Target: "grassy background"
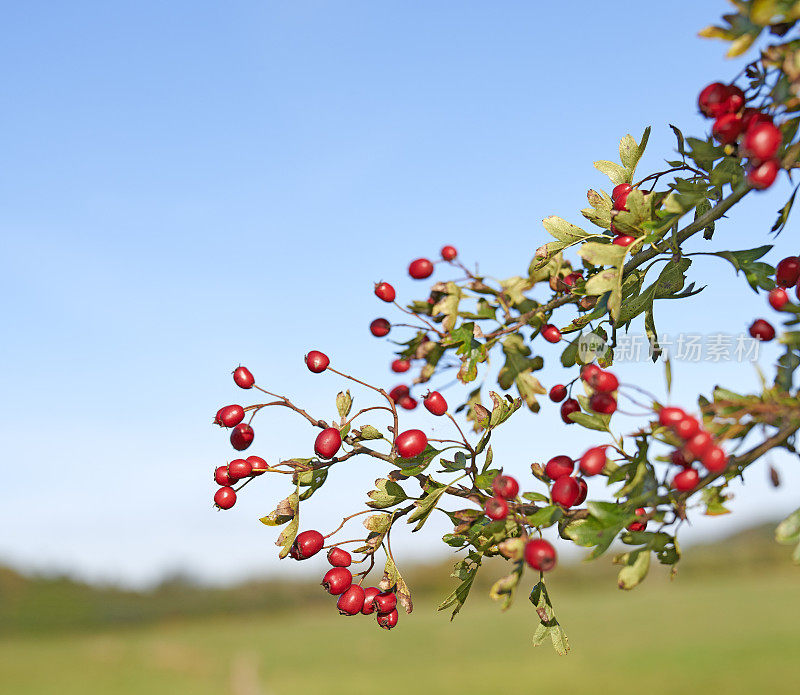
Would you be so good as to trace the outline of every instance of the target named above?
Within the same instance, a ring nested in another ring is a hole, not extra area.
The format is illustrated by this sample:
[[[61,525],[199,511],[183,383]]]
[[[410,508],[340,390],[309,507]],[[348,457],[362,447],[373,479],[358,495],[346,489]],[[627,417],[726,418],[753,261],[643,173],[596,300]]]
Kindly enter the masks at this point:
[[[548,581],[557,613],[573,647],[568,657],[558,657],[548,644],[534,649],[529,643],[537,620],[523,593],[509,612],[502,615],[486,596],[487,576],[453,624],[434,606],[447,590],[445,567],[420,568],[409,573],[416,600],[414,615],[404,616],[393,632],[378,630],[372,617],[340,618],[331,599],[314,586],[266,582],[213,591],[174,580],[146,595],[98,589],[63,580],[26,578],[5,570],[0,576],[0,682],[3,691],[22,695],[77,694],[267,695],[287,692],[352,693],[489,693],[499,688],[532,691],[642,693],[751,693],[756,689],[776,695],[797,693],[800,681],[800,569],[790,564],[787,549],[774,545],[765,529],[756,529],[714,546],[690,549],[675,581],[660,570],[630,594],[618,591],[608,562],[557,569]]]

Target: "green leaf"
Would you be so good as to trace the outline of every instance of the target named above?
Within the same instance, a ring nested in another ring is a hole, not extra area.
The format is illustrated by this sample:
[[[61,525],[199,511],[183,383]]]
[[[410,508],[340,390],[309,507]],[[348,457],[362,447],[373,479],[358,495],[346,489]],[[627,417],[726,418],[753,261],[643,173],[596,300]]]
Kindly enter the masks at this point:
[[[438,607],[439,611],[452,607],[454,608],[450,619],[453,620],[463,606],[469,594],[482,561],[482,554],[473,551],[466,557],[456,564],[453,572],[451,576],[460,580],[460,584],[444,600]]]
[[[294,519],[297,512],[298,504],[298,499],[297,492],[293,494],[281,501],[271,513],[259,519],[264,524],[270,526],[277,526],[285,524]]]
[[[507,390],[514,384],[516,385],[521,397],[525,400],[527,406],[535,412],[539,409],[536,396],[547,392],[537,379],[532,375],[532,371],[541,369],[541,358],[530,357],[531,349],[525,344],[521,335],[517,333],[512,333],[502,342],[502,349],[506,359],[504,366],[500,369],[498,376],[498,384],[502,389]],[[492,425],[499,424],[493,414]]]
[[[775,538],[778,543],[783,544],[791,544],[800,543],[800,508],[778,524],[775,531]]]
[[[534,586],[530,596],[530,600],[536,608],[540,623],[533,637],[533,645],[538,646],[549,636],[558,655],[566,655],[570,648],[565,632],[556,619],[551,601],[544,582],[540,581]]]
[[[501,601],[501,610],[505,611],[510,607],[513,601],[514,595],[522,576],[524,565],[523,561],[516,561],[512,572],[496,581],[490,589],[489,596],[494,600]]]
[[[605,160],[594,161],[594,167],[603,174],[607,175],[615,186],[622,183],[630,183],[628,171],[623,167],[616,163]]]
[[[285,500],[293,512],[291,520],[285,528],[281,532],[275,544],[282,547],[278,557],[281,559],[285,558],[289,553],[296,537],[299,526],[299,485],[295,492]]]
[[[562,518],[563,514],[563,510],[557,505],[549,505],[538,510],[532,514],[526,517],[529,524],[532,526],[543,528],[551,526]]]
[[[373,426],[369,425],[365,425],[360,428],[360,432],[357,439],[367,440],[382,439],[383,436],[378,429]]]
[[[398,602],[403,607],[408,615],[413,611],[413,605],[409,589],[391,557],[387,555],[383,578],[379,581],[379,586],[382,591],[389,591],[394,587]]]
[[[778,212],[778,216],[774,224],[770,230],[777,235],[783,230],[787,222],[796,197],[797,192],[800,187],[800,183],[795,188],[792,194],[785,205]]]
[[[743,272],[752,289],[757,292],[759,288],[767,290],[771,289],[775,286],[774,279],[774,268],[768,264],[756,261],[772,249],[772,245],[765,245],[753,249],[734,251],[723,251],[710,254],[726,259],[731,263],[738,273]]]
[[[300,500],[303,501],[311,497],[317,489],[323,485],[327,477],[329,468],[320,468],[320,469],[304,471],[298,474],[297,479],[299,487],[305,487],[309,488],[300,495]]]
[[[569,418],[574,422],[586,428],[604,432],[608,431],[608,424],[609,416],[605,415],[585,413],[583,412],[574,412],[569,415]]]
[[[547,231],[559,241],[571,244],[579,241],[591,235],[582,229],[557,216],[551,216],[543,219],[543,225]]]
[[[346,418],[351,409],[353,400],[349,390],[345,392],[340,392],[336,398],[336,403],[337,409],[341,418]]]
[[[599,266],[608,265],[616,267],[620,265],[627,252],[627,247],[616,245],[611,243],[589,242],[583,243],[578,251],[578,255],[589,263]]]
[[[642,551],[634,551],[629,554],[628,563],[620,571],[618,575],[618,588],[625,590],[631,590],[641,582],[647,574],[650,566],[650,550],[644,550]]]
[[[447,486],[443,485],[430,491],[418,501],[414,502],[415,508],[408,517],[408,523],[418,522],[412,532],[420,530],[431,514],[439,500],[447,489]]]
[[[408,497],[402,487],[397,482],[382,478],[375,481],[377,489],[369,492],[368,497],[372,500],[366,505],[374,509],[382,509],[394,506],[408,499]]]
[[[445,295],[435,304],[432,310],[432,316],[443,314],[442,327],[447,333],[454,327],[458,316],[458,308],[461,297],[461,288],[453,282],[448,282],[446,285]]]

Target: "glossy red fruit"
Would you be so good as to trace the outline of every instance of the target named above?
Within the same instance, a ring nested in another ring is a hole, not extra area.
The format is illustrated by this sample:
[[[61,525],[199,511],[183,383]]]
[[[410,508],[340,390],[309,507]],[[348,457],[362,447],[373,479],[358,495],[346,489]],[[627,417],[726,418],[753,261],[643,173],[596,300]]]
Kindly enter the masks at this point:
[[[601,369],[598,365],[594,364],[587,364],[582,367],[580,371],[580,378],[588,384],[595,375],[601,371]]]
[[[365,598],[361,613],[365,615],[369,615],[375,611],[374,598],[382,591],[376,587],[368,587],[365,591]]]
[[[685,450],[689,453],[696,459],[701,459],[710,449],[714,445],[714,441],[711,435],[705,431],[700,431],[692,437],[686,442]]]
[[[375,283],[374,294],[383,301],[389,303],[393,302],[396,297],[396,292],[392,285],[385,282]]]
[[[230,441],[234,449],[240,451],[244,450],[250,446],[254,439],[254,429],[248,424],[244,423],[240,423],[231,430]]]
[[[561,339],[561,333],[559,329],[555,326],[551,324],[547,324],[542,328],[541,333],[545,340],[551,343],[558,343]]]
[[[296,560],[302,560],[307,559],[318,553],[324,545],[324,537],[319,531],[313,530],[308,530],[298,534],[294,542],[290,551],[290,556]]]
[[[570,476],[574,470],[574,461],[569,457],[565,455],[557,455],[549,460],[545,467],[545,474],[552,480],[556,480],[563,476]]]
[[[507,501],[504,498],[495,496],[488,499],[484,507],[484,512],[488,518],[494,521],[504,519],[507,517],[509,509]]]
[[[613,209],[619,211],[624,210],[628,196],[633,189],[630,183],[623,183],[615,186],[612,192],[612,196]]]
[[[557,557],[555,549],[549,542],[540,538],[529,541],[526,545],[524,551],[525,560],[530,567],[536,570],[544,572],[551,570],[556,566],[557,561]]]
[[[229,486],[235,482],[229,475],[227,466],[220,466],[215,469],[214,478],[215,482],[221,486]]]
[[[327,554],[327,558],[330,564],[335,567],[347,567],[351,565],[352,559],[351,554],[347,551],[338,547],[332,547]]]
[[[341,447],[342,441],[341,434],[338,428],[330,427],[322,430],[317,436],[315,440],[314,449],[315,453],[322,459],[330,459],[334,457]]]
[[[566,398],[567,394],[567,388],[562,384],[557,384],[550,389],[549,393],[549,397],[551,401],[556,402],[560,402]]]
[[[429,277],[432,275],[434,268],[433,263],[429,260],[425,258],[419,258],[412,261],[409,266],[408,271],[410,276],[415,279],[424,279]]]
[[[700,93],[698,97],[698,106],[702,114],[710,118],[715,118],[727,111],[730,105],[726,103],[730,94],[728,86],[718,82],[714,82],[706,86]]]
[[[672,488],[680,492],[685,492],[693,489],[699,484],[699,475],[698,471],[692,468],[685,468],[674,476],[672,483]]]
[[[392,361],[390,366],[392,371],[396,373],[402,373],[407,371],[410,369],[411,363],[408,359],[396,359]]]
[[[704,454],[701,460],[702,465],[711,473],[718,473],[724,470],[728,464],[728,457],[724,450],[720,447],[715,445],[709,448]]]
[[[774,124],[767,122],[760,121],[752,123],[745,133],[741,145],[741,149],[744,154],[761,162],[771,159],[775,156],[782,142],[782,135],[780,131]]]
[[[683,409],[676,407],[668,406],[663,408],[659,412],[659,425],[673,427],[679,422],[687,416]]]
[[[790,256],[783,259],[777,264],[775,274],[776,280],[776,284],[783,288],[795,286],[800,278],[800,257],[796,256]]]
[[[790,301],[787,293],[783,288],[779,287],[770,291],[768,297],[769,304],[776,310],[780,310]]]
[[[561,282],[569,288],[574,287],[577,281],[583,277],[581,271],[570,273],[563,278]]]
[[[398,399],[397,404],[401,407],[407,410],[412,410],[416,408],[418,404],[418,401],[409,395],[405,395]]]
[[[592,388],[598,392],[610,393],[616,391],[620,385],[617,378],[613,373],[603,370],[597,370],[589,379],[587,383]]]
[[[505,475],[498,475],[493,479],[492,488],[495,494],[496,495],[505,499],[512,499],[516,497],[519,492],[519,485],[516,479],[511,476]]]
[[[234,370],[233,375],[234,382],[241,388],[246,389],[252,388],[255,382],[255,380],[251,372],[247,368],[240,366]]]
[[[635,241],[635,237],[628,235],[617,235],[612,242],[612,244],[627,247]]]
[[[391,630],[397,625],[399,618],[398,612],[396,609],[388,613],[377,615],[377,622],[380,627],[387,630]]]
[[[370,323],[370,332],[376,337],[384,337],[390,332],[391,326],[390,322],[384,318],[377,318]]]
[[[563,476],[555,480],[551,489],[551,498],[553,502],[567,508],[571,507],[578,499],[580,492],[580,488],[575,478],[568,476]]]
[[[606,450],[607,446],[603,445],[588,449],[581,457],[579,461],[579,465],[580,469],[585,475],[590,476],[596,475],[602,471],[606,464],[607,460]]]
[[[573,505],[573,506],[577,506],[582,504],[586,500],[588,492],[588,485],[585,480],[581,477],[577,477],[576,480],[578,484],[579,488],[579,494]]]
[[[444,397],[437,391],[430,392],[424,399],[423,403],[426,409],[432,414],[436,416],[443,416],[447,411],[448,405]]]
[[[214,423],[227,428],[233,427],[241,422],[245,416],[245,412],[241,405],[228,405],[218,410],[216,414]]]
[[[351,616],[359,614],[364,606],[365,596],[365,591],[361,586],[356,584],[351,586],[339,596],[337,603],[337,607],[341,615],[347,615]]]
[[[677,436],[684,440],[688,440],[697,434],[700,430],[700,425],[697,419],[691,416],[686,415],[673,426],[673,430]]]
[[[265,473],[268,468],[267,462],[262,458],[258,456],[250,456],[245,459],[251,466],[251,475],[256,476]]]
[[[738,86],[731,84],[727,86],[728,90],[728,95],[725,101],[725,107],[728,112],[732,113],[740,111],[744,105],[745,101],[745,94]]]
[[[759,190],[763,190],[770,187],[774,182],[777,176],[780,166],[777,160],[771,159],[756,166],[752,166],[747,169],[745,177],[747,182],[754,188]]]
[[[712,128],[713,137],[722,144],[734,144],[743,131],[744,126],[741,117],[734,113],[727,113],[720,116],[716,119]]]
[[[454,260],[457,256],[457,252],[456,248],[451,245],[443,246],[440,253],[443,260],[448,261]]]
[[[569,398],[562,403],[560,410],[561,420],[567,424],[575,424],[573,420],[569,418],[569,414],[581,411],[578,401],[572,398]]]
[[[217,490],[214,496],[214,503],[218,508],[227,510],[234,506],[236,499],[236,493],[230,486],[223,486]]]
[[[395,403],[399,401],[402,397],[409,395],[410,390],[408,386],[402,384],[395,387],[389,391],[389,396]]]
[[[599,392],[592,395],[589,400],[589,407],[593,412],[603,414],[611,414],[615,412],[617,408],[617,403],[613,396],[604,392]]]
[[[768,114],[764,114],[756,108],[748,107],[743,110],[742,116],[743,126],[745,131],[757,123],[772,123],[772,119]]]
[[[403,432],[398,435],[395,443],[398,454],[403,458],[412,458],[422,453],[425,449],[427,445],[427,437],[424,432],[418,429],[411,429]]]
[[[636,532],[645,531],[647,524],[647,520],[643,521],[637,521],[633,522],[627,526],[628,531]],[[643,508],[637,508],[634,513],[638,516],[645,516],[647,511]]]
[[[317,350],[311,350],[305,357],[305,362],[309,370],[314,373],[320,373],[324,371],[328,368],[330,361],[327,355]]]
[[[235,480],[240,480],[249,477],[252,473],[252,466],[246,459],[235,459],[228,464],[228,469],[229,477]]]
[[[382,592],[375,596],[374,603],[377,612],[383,614],[389,613],[395,609],[397,605],[397,595],[392,591],[385,591],[387,592]]]
[[[352,575],[350,571],[343,567],[332,567],[324,576],[321,584],[327,592],[333,595],[341,595],[352,585]]]
[[[762,319],[758,319],[751,324],[749,331],[750,335],[757,340],[767,342],[773,340],[775,336],[775,329],[770,323]]]

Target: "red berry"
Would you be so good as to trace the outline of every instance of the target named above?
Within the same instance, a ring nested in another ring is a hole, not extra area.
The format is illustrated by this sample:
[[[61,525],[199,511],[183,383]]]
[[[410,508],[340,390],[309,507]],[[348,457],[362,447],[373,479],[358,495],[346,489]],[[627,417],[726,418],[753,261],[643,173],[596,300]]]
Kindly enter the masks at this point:
[[[233,371],[233,378],[237,386],[244,389],[252,388],[255,382],[255,380],[251,372],[245,367],[240,366]]]
[[[591,410],[597,413],[610,415],[615,412],[617,408],[617,403],[613,396],[604,392],[599,392],[592,395],[589,400],[589,406]]]
[[[346,567],[350,566],[352,559],[351,554],[347,551],[338,547],[333,547],[328,551],[327,558],[330,564],[335,567]]]
[[[512,499],[516,497],[519,492],[519,485],[516,479],[510,476],[504,475],[498,475],[493,479],[492,488],[496,496],[506,499]]]
[[[493,521],[505,519],[507,516],[509,510],[507,501],[504,498],[495,496],[488,499],[485,505],[484,510],[487,517]]]
[[[398,611],[395,609],[388,613],[377,615],[377,622],[380,627],[387,630],[391,630],[397,625],[399,617]]]
[[[714,473],[718,473],[722,471],[727,467],[728,461],[728,457],[724,450],[718,446],[712,446],[706,451],[701,460],[701,462],[708,471]]]
[[[755,108],[749,107],[744,109],[742,116],[743,127],[746,132],[749,128],[759,122],[772,123],[772,118],[768,115],[761,112]]]
[[[392,591],[385,591],[387,592],[382,592],[376,595],[373,601],[377,612],[383,614],[391,613],[397,607],[397,599],[396,594]]]
[[[398,435],[395,443],[397,451],[401,458],[407,459],[416,457],[422,453],[427,446],[427,437],[424,432],[418,429],[411,429],[403,432]]]
[[[240,423],[231,430],[230,441],[234,449],[241,451],[247,449],[252,443],[254,439],[254,429],[248,424],[244,423]]]
[[[555,567],[557,560],[556,552],[553,546],[547,541],[540,538],[529,541],[526,545],[524,551],[524,556],[528,565],[534,569],[543,572],[549,571]]]
[[[770,323],[762,319],[758,319],[750,326],[749,331],[750,335],[757,340],[767,342],[773,340],[775,336],[775,329]]]
[[[745,178],[750,185],[756,189],[762,190],[770,187],[776,179],[780,166],[777,160],[771,159],[756,166],[752,166],[747,169]]]
[[[573,288],[577,281],[583,277],[581,272],[572,272],[567,275],[562,279],[562,283],[569,288]]]
[[[800,277],[800,257],[794,256],[790,256],[781,260],[777,265],[775,275],[777,285],[784,288],[796,285]]]
[[[228,464],[228,471],[229,477],[235,480],[239,480],[250,476],[252,472],[252,466],[247,460],[241,459],[235,459]]]
[[[234,506],[236,499],[236,493],[230,486],[223,486],[217,490],[214,496],[214,503],[218,508],[227,510]]]
[[[409,266],[408,271],[410,276],[415,279],[424,279],[429,277],[433,273],[434,267],[432,262],[425,258],[419,258],[412,261]]]
[[[377,297],[383,301],[389,303],[393,302],[396,297],[395,289],[389,283],[383,282],[375,284],[374,292]]]
[[[407,410],[412,410],[416,408],[418,404],[418,401],[409,395],[405,395],[398,400],[397,403],[399,406]]]
[[[776,310],[781,310],[789,301],[788,294],[781,286],[770,291],[768,297],[769,304]]]
[[[321,584],[327,592],[333,595],[340,595],[346,591],[351,585],[352,581],[352,575],[350,571],[343,567],[332,567],[324,576]]]
[[[659,424],[663,426],[668,426],[673,427],[685,417],[686,417],[686,413],[681,408],[675,407],[663,407],[659,412]]]
[[[603,445],[591,448],[582,455],[579,461],[579,465],[580,469],[585,475],[590,476],[596,475],[602,471],[606,464],[607,458],[606,452],[607,446]]]
[[[310,558],[321,550],[324,545],[324,538],[320,532],[315,530],[308,530],[298,534],[291,548],[290,555],[294,560],[302,560]]]
[[[227,466],[220,466],[215,469],[214,478],[215,482],[221,486],[229,486],[235,482],[235,481],[231,479],[229,475]]]
[[[616,391],[620,385],[617,378],[613,373],[603,370],[599,370],[594,372],[587,382],[589,386],[598,392],[603,392],[610,393]]]
[[[409,370],[411,365],[410,361],[407,359],[397,359],[391,362],[391,370],[396,373],[401,373],[405,372]]]
[[[356,584],[351,586],[338,597],[337,606],[341,615],[347,615],[352,616],[358,614],[363,609],[365,598],[365,591],[361,586]]]
[[[578,477],[576,480],[578,484],[579,488],[579,493],[578,497],[573,504],[573,506],[577,506],[583,503],[586,499],[588,492],[588,485],[582,477]]]
[[[241,405],[228,405],[218,410],[214,419],[214,423],[227,428],[233,427],[241,422],[245,416],[245,412]]]
[[[743,131],[743,125],[742,120],[736,113],[727,113],[718,117],[714,123],[712,130],[712,134],[716,140],[723,144],[731,144],[735,142]]]
[[[330,361],[327,355],[317,350],[311,350],[305,357],[305,362],[309,370],[314,373],[320,373],[324,371],[328,368]]]
[[[699,460],[707,453],[714,443],[712,436],[707,431],[700,431],[688,440],[685,448],[694,458]]]
[[[625,207],[629,193],[634,189],[629,183],[622,183],[614,187],[612,194],[613,209],[619,211],[623,210]]]
[[[560,402],[565,399],[567,395],[567,391],[566,387],[562,384],[557,384],[550,389],[549,396],[550,400],[554,402]]]
[[[267,462],[262,458],[258,456],[250,456],[245,459],[251,465],[252,475],[255,476],[263,474],[267,470],[268,466]]]
[[[365,598],[361,613],[365,615],[369,615],[375,611],[374,598],[382,592],[376,587],[370,587],[365,590]]]
[[[447,411],[448,405],[444,397],[437,391],[430,392],[424,399],[423,403],[426,409],[432,414],[436,416],[443,416]]]
[[[672,486],[676,491],[685,492],[693,489],[699,484],[699,473],[694,468],[685,468],[674,476],[672,482]]]
[[[584,382],[589,383],[590,381],[601,369],[598,365],[594,364],[587,364],[582,367],[580,373],[580,377]]]
[[[617,235],[612,242],[612,244],[627,247],[635,241],[635,237],[628,235]]]
[[[561,403],[560,414],[562,421],[568,424],[574,424],[573,420],[569,418],[570,413],[580,412],[580,406],[577,400],[570,398]]]
[[[572,474],[574,469],[574,463],[572,459],[565,455],[557,455],[549,460],[545,467],[545,473],[550,479],[555,480],[563,476],[568,476]]]
[[[317,435],[314,446],[315,453],[322,459],[330,459],[334,457],[341,447],[342,441],[341,434],[338,428],[333,427],[329,427],[324,429]]]
[[[552,484],[551,493],[551,498],[553,502],[567,508],[572,506],[578,498],[580,493],[580,488],[575,478],[568,476],[561,476]]]
[[[561,339],[561,333],[559,329],[555,326],[551,324],[547,324],[542,328],[541,333],[545,340],[551,343],[558,343]]]
[[[642,531],[646,529],[647,521],[637,521],[633,522],[627,526],[628,531],[638,532]],[[647,511],[643,508],[637,508],[634,513],[638,516],[645,516]]]
[[[384,337],[390,332],[391,324],[384,318],[377,318],[370,323],[370,332],[377,337]]]
[[[725,85],[718,82],[714,82],[705,87],[700,93],[698,97],[698,106],[700,110],[706,117],[715,118],[727,111],[730,106],[726,103],[730,94],[729,88]]]
[[[395,403],[399,401],[402,397],[409,395],[409,387],[405,385],[398,385],[391,390],[388,395]]]
[[[779,129],[773,124],[769,122],[758,121],[751,123],[742,140],[741,149],[744,154],[761,162],[768,160],[774,157],[778,150],[782,142],[782,135]]]
[[[677,436],[685,441],[690,439],[700,431],[700,425],[697,419],[691,416],[686,415],[672,427]]]
[[[441,248],[441,256],[443,260],[447,261],[451,261],[455,259],[457,255],[457,249],[451,245],[447,245]]]

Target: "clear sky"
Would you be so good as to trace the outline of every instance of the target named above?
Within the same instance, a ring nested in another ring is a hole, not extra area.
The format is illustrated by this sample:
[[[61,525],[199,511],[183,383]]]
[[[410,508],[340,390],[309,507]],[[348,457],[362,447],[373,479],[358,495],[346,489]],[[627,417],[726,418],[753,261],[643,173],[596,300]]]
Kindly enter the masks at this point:
[[[615,156],[619,137],[655,126],[645,169],[673,155],[670,121],[695,134],[709,126],[696,115],[695,96],[704,83],[734,76],[743,63],[723,60],[723,45],[698,39],[695,33],[728,8],[725,2],[642,3],[424,2],[19,2],[4,7],[0,59],[7,68],[0,86],[0,240],[0,305],[2,309],[0,432],[5,496],[1,508],[0,561],[26,568],[66,570],[87,578],[142,584],[178,568],[218,581],[288,568],[276,559],[275,532],[255,521],[287,493],[284,480],[259,479],[228,514],[213,511],[211,471],[232,456],[225,433],[208,424],[219,405],[244,400],[229,374],[238,363],[249,365],[262,385],[289,395],[322,417],[331,417],[338,378],[307,373],[301,359],[308,349],[323,348],[342,369],[391,386],[389,348],[367,334],[367,324],[387,310],[372,294],[373,280],[393,280],[403,301],[423,293],[404,273],[408,260],[453,242],[464,259],[499,277],[524,273],[535,249],[547,239],[540,219],[554,213],[578,223],[588,187],[609,187],[590,163]],[[739,332],[769,309],[723,261],[697,262],[691,278],[711,286],[692,303],[671,302],[656,309],[659,329]],[[494,446],[506,469],[529,483],[528,465],[559,453],[578,455],[591,438],[557,427],[556,407],[537,419],[520,413]],[[800,482],[796,462],[774,455],[787,485],[772,492],[763,465],[754,467],[728,518],[697,519],[688,538],[713,536],[792,509]],[[386,470],[371,460],[335,468],[330,484],[303,511],[303,525],[330,530],[338,523],[340,504],[355,510],[369,485]],[[766,243],[773,218],[790,188],[784,179],[769,192],[747,201],[734,221],[721,223],[711,248],[748,248]],[[271,460],[310,454],[314,431],[285,412],[257,418],[254,452]],[[684,403],[720,382],[745,389],[756,386],[755,370],[746,365],[677,365],[675,401]],[[438,520],[397,547],[405,558],[432,557],[442,550]],[[619,367],[620,377],[663,393],[661,369],[645,363]],[[797,252],[793,219],[768,261]],[[563,378],[558,367],[541,376],[547,386]],[[760,363],[771,374],[775,351],[765,350]],[[430,426],[419,412],[405,422]],[[556,347],[541,348],[555,360]]]

